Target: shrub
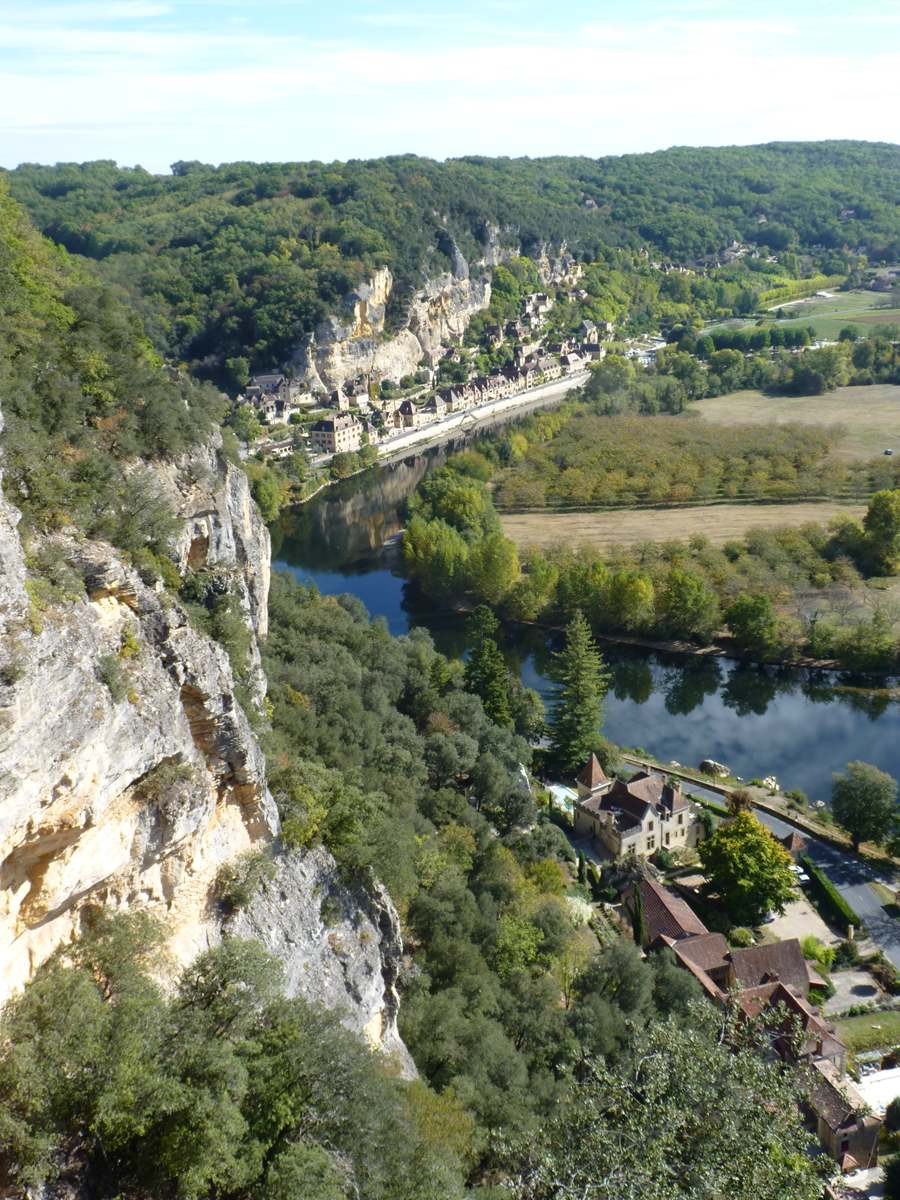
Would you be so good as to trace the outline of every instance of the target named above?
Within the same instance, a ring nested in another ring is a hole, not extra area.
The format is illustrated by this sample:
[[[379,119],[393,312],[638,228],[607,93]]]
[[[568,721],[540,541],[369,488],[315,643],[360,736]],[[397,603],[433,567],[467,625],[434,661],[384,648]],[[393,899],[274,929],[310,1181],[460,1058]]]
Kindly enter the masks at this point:
[[[890,962],[881,955],[877,955],[868,965],[870,972],[881,987],[891,995],[897,994],[900,990],[900,979],[896,970]]]
[[[127,698],[128,693],[127,676],[117,655],[112,653],[107,653],[100,656],[97,661],[97,673],[100,680],[107,688],[114,703],[119,703]]]
[[[140,653],[140,644],[133,628],[129,626],[123,630],[120,641],[119,658],[125,660],[137,657]]]
[[[826,947],[816,936],[810,935],[803,939],[801,946],[804,957],[808,960],[814,961],[829,970],[834,962],[835,952],[832,948]]]
[[[889,1131],[894,1132],[900,1130],[900,1097],[895,1097],[888,1105],[885,1114],[884,1122],[885,1126]]]
[[[861,921],[859,917],[836,888],[827,875],[811,861],[810,857],[803,855],[800,860],[805,870],[810,877],[810,891],[817,907],[825,920],[836,924],[846,931],[860,927]]]
[[[752,931],[746,927],[740,926],[736,926],[730,930],[727,936],[729,942],[733,947],[742,948],[746,948],[752,946],[755,941]]]
[[[835,969],[845,967],[853,967],[858,965],[861,961],[861,955],[855,942],[851,940],[843,940],[834,950],[833,966]]]
[[[233,912],[246,906],[251,901],[262,884],[271,880],[275,873],[275,866],[263,851],[248,851],[231,862],[224,864],[220,869],[216,877],[214,888],[215,895],[226,912]]]
[[[658,867],[665,871],[672,870],[676,864],[671,853],[664,848],[660,848],[654,853],[653,860]]]

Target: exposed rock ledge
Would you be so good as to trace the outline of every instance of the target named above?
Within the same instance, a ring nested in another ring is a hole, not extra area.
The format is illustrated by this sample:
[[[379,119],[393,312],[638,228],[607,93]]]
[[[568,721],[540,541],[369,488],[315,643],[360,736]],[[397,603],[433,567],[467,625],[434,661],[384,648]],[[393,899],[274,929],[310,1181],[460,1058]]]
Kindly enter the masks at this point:
[[[354,885],[342,880],[335,861],[325,849],[321,848],[305,853],[287,853],[277,858],[275,879],[264,885],[248,907],[233,916],[226,928],[232,935],[257,939],[284,964],[286,991],[289,996],[299,995],[336,1013],[344,1024],[393,1057],[405,1079],[416,1077],[416,1068],[396,1028],[399,1005],[397,983],[403,951],[398,916],[384,888],[373,881],[365,885]]]

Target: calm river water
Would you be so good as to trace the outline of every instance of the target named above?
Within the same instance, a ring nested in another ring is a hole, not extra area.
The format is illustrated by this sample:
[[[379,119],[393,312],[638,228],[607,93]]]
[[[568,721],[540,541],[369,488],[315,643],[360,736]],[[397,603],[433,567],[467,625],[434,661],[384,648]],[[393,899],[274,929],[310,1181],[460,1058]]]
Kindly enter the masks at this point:
[[[785,788],[801,788],[814,798],[828,800],[832,773],[854,759],[870,762],[900,778],[900,705],[837,675],[782,668],[765,668],[723,660],[664,655],[609,644],[602,647],[613,677],[606,708],[605,733],[618,745],[642,747],[657,757],[695,766],[706,756],[726,763],[745,779],[774,774]],[[456,656],[464,650],[463,621],[451,613],[437,612],[400,576],[396,546],[389,543],[403,528],[406,500],[427,471],[442,462],[452,447],[443,446],[344,481],[283,517],[273,531],[273,565],[326,594],[349,593],[359,598],[373,616],[384,618],[393,634],[404,634],[413,626],[426,626],[443,652]],[[549,702],[555,691],[550,675],[553,641],[532,628],[509,633],[504,648],[512,667]]]

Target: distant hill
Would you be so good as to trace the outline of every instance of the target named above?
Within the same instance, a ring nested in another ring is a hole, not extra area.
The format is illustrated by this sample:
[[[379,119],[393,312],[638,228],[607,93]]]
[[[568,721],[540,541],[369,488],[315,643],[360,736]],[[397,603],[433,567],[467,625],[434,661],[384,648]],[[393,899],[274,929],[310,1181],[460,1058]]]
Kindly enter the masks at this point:
[[[441,163],[409,155],[346,163],[226,164],[177,163],[166,177],[104,161],[85,164],[24,165],[9,174],[10,188],[43,233],[72,252],[99,261],[104,276],[130,290],[159,349],[215,376],[227,358],[244,354],[254,365],[280,361],[377,266],[388,265],[396,280],[389,317],[400,323],[405,299],[420,282],[466,260],[477,264],[489,237],[526,254],[565,242],[577,257],[592,261],[612,249],[634,252],[646,247],[653,256],[685,264],[719,252],[735,241],[760,243],[774,253],[797,252],[830,275],[845,266],[845,251],[863,250],[872,261],[900,259],[900,145],[837,141],[720,148],[683,148],[623,157],[518,159],[469,157]]]

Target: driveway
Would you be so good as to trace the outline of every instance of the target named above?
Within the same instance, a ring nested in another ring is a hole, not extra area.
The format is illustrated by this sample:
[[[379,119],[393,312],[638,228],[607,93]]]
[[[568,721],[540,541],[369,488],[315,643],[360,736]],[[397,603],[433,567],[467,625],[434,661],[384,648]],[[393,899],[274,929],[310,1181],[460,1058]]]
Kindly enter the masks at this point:
[[[840,850],[801,831],[807,843],[806,852],[813,863],[823,869],[837,888],[861,919],[868,935],[896,968],[900,970],[900,922],[886,913],[880,900],[868,883],[878,878],[870,866],[849,853]],[[758,809],[754,811],[763,824],[780,838],[796,830],[795,826]]]

